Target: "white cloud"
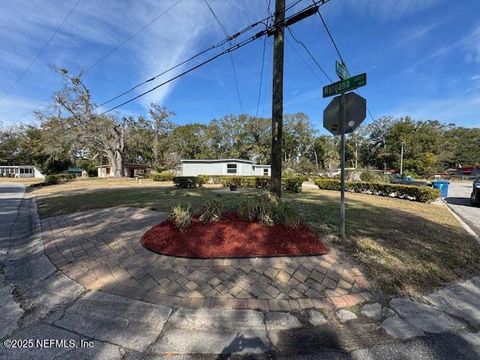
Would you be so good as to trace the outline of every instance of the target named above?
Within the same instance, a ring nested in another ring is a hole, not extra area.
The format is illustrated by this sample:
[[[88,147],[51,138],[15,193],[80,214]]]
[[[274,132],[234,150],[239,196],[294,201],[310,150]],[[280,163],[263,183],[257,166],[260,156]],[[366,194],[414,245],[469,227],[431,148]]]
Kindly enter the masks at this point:
[[[32,68],[10,96],[0,103],[2,116],[7,117],[7,110],[12,110],[11,117],[19,116],[13,106],[21,96],[24,100],[22,107],[37,102],[24,99],[38,97],[39,86],[43,85],[41,97],[51,93],[58,85],[58,80],[48,67],[49,63],[75,70],[86,68],[179,0],[146,0],[131,2],[111,0],[100,1],[82,0]],[[224,37],[204,2],[199,0],[184,0],[100,63],[109,68],[108,72],[94,70],[87,78],[96,99],[104,99],[117,94],[134,83],[139,82],[181,61]],[[56,2],[47,2],[39,0],[12,0],[4,2],[0,14],[0,71],[0,95],[10,87],[34,57],[74,4],[75,0]],[[209,0],[211,4],[229,32],[233,33],[265,15],[266,5],[255,0],[225,1]],[[141,99],[141,103],[145,108],[152,102],[163,102],[177,82],[173,82]],[[98,93],[94,82],[114,80],[112,93]],[[128,68],[128,84],[125,79],[125,73],[120,72],[120,65]],[[176,73],[165,75],[164,80]],[[176,70],[183,71],[185,67]]]
[[[477,24],[476,28],[468,35],[463,39],[462,38],[461,44],[464,49],[466,53],[466,60],[470,62],[480,63],[480,24]]]
[[[192,0],[183,2],[162,22],[162,26],[152,27],[147,36],[143,36],[136,44],[135,50],[140,53],[144,65],[141,78],[147,78],[180,62],[206,47],[223,39],[224,35],[203,1]],[[252,2],[226,2],[210,1],[217,15],[229,32],[233,33],[246,26],[261,16],[256,6],[251,6]],[[144,97],[141,102],[147,107],[151,102],[162,102],[175,85],[175,81]],[[155,83],[160,83],[191,66],[194,62],[165,75]],[[210,56],[223,49],[220,48],[205,55]],[[207,43],[200,40],[209,39]]]
[[[480,94],[477,92],[459,96],[431,100],[427,99],[410,102],[403,104],[390,112],[389,115],[400,117],[407,115],[420,120],[439,120],[439,121],[456,123],[460,125],[480,126],[480,115],[478,111],[480,107]]]

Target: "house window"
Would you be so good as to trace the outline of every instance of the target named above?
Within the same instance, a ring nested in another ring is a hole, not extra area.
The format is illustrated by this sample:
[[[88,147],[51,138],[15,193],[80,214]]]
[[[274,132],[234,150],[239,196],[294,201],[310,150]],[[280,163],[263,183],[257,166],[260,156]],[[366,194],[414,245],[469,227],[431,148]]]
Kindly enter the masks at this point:
[[[237,164],[227,164],[227,174],[237,174]]]
[[[268,176],[268,169],[266,168],[264,169],[263,170],[263,174],[264,176]]]

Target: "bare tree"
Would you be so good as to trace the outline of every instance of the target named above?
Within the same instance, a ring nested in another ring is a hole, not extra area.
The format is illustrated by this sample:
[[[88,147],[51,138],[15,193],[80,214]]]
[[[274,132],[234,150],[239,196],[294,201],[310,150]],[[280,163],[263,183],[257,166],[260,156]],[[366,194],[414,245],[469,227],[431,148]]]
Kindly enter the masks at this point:
[[[154,167],[159,168],[164,161],[163,156],[165,156],[162,151],[166,146],[166,137],[169,132],[173,129],[173,124],[169,120],[169,118],[175,115],[174,112],[170,111],[164,106],[154,103],[150,104],[149,114],[153,123],[154,136],[153,141]]]
[[[81,79],[81,74],[75,76],[71,76],[66,69],[55,69],[64,79],[64,87],[59,91],[54,94],[54,102],[58,109],[67,111],[70,117],[68,120],[69,129],[76,133],[78,141],[82,141],[97,149],[105,155],[109,163],[114,177],[124,177],[124,157],[125,139],[124,120],[118,121],[115,117],[95,114],[90,92]]]

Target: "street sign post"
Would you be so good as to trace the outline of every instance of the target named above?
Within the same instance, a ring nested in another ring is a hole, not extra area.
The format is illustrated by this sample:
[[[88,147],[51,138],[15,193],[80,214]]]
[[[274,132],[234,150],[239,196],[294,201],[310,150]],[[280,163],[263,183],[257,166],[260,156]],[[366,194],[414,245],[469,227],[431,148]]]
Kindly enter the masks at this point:
[[[367,83],[367,77],[366,72],[349,78],[347,79],[336,82],[323,87],[323,96],[324,98],[344,93],[366,85]]]
[[[341,166],[341,189],[340,212],[340,233],[343,238],[345,235],[345,134],[353,132],[363,121],[366,116],[366,100],[360,96],[352,92],[345,94],[348,91],[366,85],[366,74],[364,73],[323,87],[323,98],[339,94],[340,96],[335,97],[324,110],[324,116],[323,123],[324,127],[334,135],[341,135],[341,150],[340,154]],[[345,75],[337,61],[337,73],[340,78]]]
[[[336,62],[336,73],[340,80],[345,80],[351,77],[348,70],[343,62],[341,63],[337,61]]]

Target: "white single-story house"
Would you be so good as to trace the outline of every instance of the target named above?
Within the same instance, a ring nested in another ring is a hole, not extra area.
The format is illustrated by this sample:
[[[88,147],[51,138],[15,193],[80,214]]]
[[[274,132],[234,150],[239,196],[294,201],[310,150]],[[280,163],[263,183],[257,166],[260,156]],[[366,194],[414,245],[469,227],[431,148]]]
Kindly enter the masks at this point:
[[[271,176],[271,169],[270,165],[263,165],[255,164],[255,162],[250,160],[236,159],[213,159],[209,160],[201,159],[183,159],[175,169],[175,174],[178,176],[196,176],[200,175],[225,176]]]
[[[45,176],[37,169],[32,165],[23,165],[19,166],[0,166],[0,177],[26,178],[44,178]]]

